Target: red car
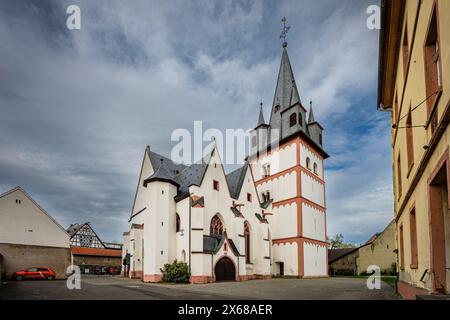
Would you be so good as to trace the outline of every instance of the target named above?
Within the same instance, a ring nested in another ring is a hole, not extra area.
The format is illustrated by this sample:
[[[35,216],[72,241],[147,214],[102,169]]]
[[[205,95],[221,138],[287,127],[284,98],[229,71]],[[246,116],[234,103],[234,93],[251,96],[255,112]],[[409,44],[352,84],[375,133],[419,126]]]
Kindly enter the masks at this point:
[[[25,279],[44,279],[51,280],[55,279],[56,276],[55,271],[50,268],[44,267],[32,267],[25,270],[21,271],[14,272],[12,275],[12,279],[19,280],[19,281]]]

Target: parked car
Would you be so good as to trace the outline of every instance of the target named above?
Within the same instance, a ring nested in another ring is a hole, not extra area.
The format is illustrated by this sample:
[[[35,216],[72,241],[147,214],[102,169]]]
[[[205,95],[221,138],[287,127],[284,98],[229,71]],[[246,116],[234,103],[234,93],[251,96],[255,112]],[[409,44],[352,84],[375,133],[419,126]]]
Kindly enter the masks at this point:
[[[117,275],[121,273],[121,268],[119,267],[109,267],[108,270],[108,274],[115,275]]]
[[[56,274],[55,271],[50,268],[46,267],[32,267],[25,270],[19,271],[17,271],[12,274],[12,279],[18,280],[31,279],[43,279],[52,280],[56,278]]]
[[[106,267],[96,266],[94,270],[94,274],[98,275],[102,275],[106,274]]]

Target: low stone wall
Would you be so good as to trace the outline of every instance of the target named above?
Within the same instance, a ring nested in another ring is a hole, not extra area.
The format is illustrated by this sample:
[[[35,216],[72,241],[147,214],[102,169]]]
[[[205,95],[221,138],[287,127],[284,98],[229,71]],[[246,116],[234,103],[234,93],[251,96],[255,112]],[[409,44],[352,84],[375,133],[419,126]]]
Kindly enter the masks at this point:
[[[13,272],[23,270],[32,267],[48,267],[52,269],[56,272],[56,279],[67,279],[66,269],[70,265],[71,257],[70,248],[64,248],[40,246],[36,246],[12,244],[0,243],[0,253],[3,257],[2,268],[2,279],[10,279]]]

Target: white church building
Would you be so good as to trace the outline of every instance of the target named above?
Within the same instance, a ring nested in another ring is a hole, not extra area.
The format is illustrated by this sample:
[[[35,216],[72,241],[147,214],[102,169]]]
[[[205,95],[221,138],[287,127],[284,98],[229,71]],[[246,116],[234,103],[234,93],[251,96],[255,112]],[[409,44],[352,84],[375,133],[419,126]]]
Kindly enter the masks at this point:
[[[188,166],[174,163],[169,159],[152,151],[149,146],[145,149],[128,230],[124,234],[123,259],[126,266],[124,275],[148,282],[156,282],[162,280],[162,266],[175,260],[187,262],[191,273],[191,283],[204,283],[228,280],[238,281],[277,276],[304,278],[327,276],[326,209],[324,170],[324,159],[329,158],[322,145],[322,126],[315,121],[311,104],[308,116],[301,101],[290,63],[285,42],[283,48],[280,69],[269,123],[265,122],[261,108],[257,125],[252,132],[251,151],[244,166],[228,174],[224,170],[217,148],[213,148],[201,162]]]

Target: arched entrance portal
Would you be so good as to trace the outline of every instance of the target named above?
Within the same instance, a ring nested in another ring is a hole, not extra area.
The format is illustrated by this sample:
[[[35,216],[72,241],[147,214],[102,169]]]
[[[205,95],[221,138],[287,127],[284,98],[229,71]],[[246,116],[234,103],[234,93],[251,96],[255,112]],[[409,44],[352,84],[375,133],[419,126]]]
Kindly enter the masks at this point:
[[[215,273],[216,281],[235,281],[236,276],[236,272],[234,264],[231,259],[227,257],[222,257],[216,264],[215,269]]]

